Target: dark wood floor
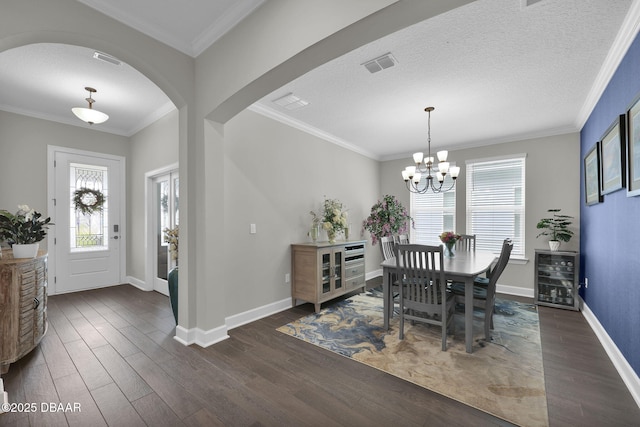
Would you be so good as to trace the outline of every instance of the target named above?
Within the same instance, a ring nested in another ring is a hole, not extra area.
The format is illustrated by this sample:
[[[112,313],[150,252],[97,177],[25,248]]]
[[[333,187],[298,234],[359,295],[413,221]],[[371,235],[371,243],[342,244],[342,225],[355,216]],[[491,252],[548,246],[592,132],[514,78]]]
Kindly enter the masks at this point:
[[[172,339],[174,324],[167,297],[124,285],[111,288],[50,297],[48,313],[50,324],[47,334],[38,348],[11,367],[3,379],[11,402],[36,403],[38,411],[31,413],[7,413],[0,416],[0,426],[137,426],[390,426],[498,426],[511,425],[489,415],[359,363],[277,332],[275,328],[311,312],[309,303],[229,331],[231,338],[205,349],[195,346],[185,347]],[[540,307],[540,319],[550,426],[639,426],[640,411],[586,322],[580,313]],[[81,412],[42,412],[42,403],[81,404]]]

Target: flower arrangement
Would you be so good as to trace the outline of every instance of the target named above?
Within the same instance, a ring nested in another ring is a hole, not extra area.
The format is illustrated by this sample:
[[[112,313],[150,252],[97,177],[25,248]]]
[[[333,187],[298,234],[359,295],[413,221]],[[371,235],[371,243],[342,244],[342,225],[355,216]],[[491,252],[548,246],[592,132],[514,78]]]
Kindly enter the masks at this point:
[[[13,214],[5,210],[0,210],[0,238],[7,241],[10,245],[19,244],[31,244],[36,243],[44,239],[47,233],[48,225],[55,225],[50,222],[50,218],[40,219],[43,216],[27,205],[19,205],[17,213]]]
[[[456,233],[452,231],[445,231],[439,235],[440,240],[446,245],[447,244],[455,244],[461,237],[461,235]]]
[[[327,199],[325,198],[320,216],[312,211],[311,214],[312,215],[314,224],[318,223],[322,225],[322,227],[327,233],[330,242],[335,240],[335,234],[346,229],[348,225],[348,215],[341,202],[336,199]]]
[[[444,252],[444,256],[449,257],[455,257],[455,252],[454,248],[457,241],[461,239],[461,235],[456,233],[452,231],[445,231],[439,235],[440,241],[444,244],[445,248]]]
[[[385,195],[382,199],[372,206],[370,215],[363,222],[362,228],[370,233],[374,246],[382,237],[406,233],[408,229],[408,220],[413,227],[413,220],[400,202],[393,195]]]
[[[177,225],[175,228],[165,228],[163,231],[164,235],[164,239],[169,245],[169,250],[172,256],[173,261],[178,259],[179,232],[179,229]]]

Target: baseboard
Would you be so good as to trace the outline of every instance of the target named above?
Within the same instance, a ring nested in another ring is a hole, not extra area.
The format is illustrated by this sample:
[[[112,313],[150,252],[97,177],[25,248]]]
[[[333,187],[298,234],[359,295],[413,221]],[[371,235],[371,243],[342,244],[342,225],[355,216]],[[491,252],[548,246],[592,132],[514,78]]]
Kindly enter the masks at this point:
[[[534,293],[533,289],[529,289],[515,286],[504,285],[496,284],[496,292],[511,295],[523,297],[534,298]]]
[[[288,309],[293,306],[291,297],[278,301],[241,313],[225,318],[225,323],[229,330],[268,316]]]
[[[582,313],[606,351],[609,357],[638,406],[640,407],[640,379],[601,324],[585,302],[580,297],[580,304]]]
[[[132,276],[126,276],[125,279],[126,283],[127,283],[141,290],[146,291],[151,290],[147,288],[146,283],[145,281],[136,278]]]
[[[379,269],[365,274],[365,279],[366,281],[379,277],[383,275],[383,270],[381,269]]]
[[[218,342],[220,342],[228,338],[226,325],[206,331],[199,328],[186,329],[178,325],[176,328],[176,334],[174,337],[175,340],[186,346],[193,344],[195,344],[201,347],[205,348]]]

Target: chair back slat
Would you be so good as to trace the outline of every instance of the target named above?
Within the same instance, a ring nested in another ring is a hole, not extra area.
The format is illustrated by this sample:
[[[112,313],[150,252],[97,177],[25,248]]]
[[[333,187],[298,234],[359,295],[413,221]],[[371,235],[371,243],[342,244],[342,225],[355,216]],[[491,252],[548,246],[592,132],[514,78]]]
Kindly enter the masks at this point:
[[[461,235],[461,237],[456,243],[456,251],[476,251],[476,235],[468,235],[464,234],[466,235]]]
[[[383,259],[387,260],[395,256],[395,245],[393,236],[386,236],[380,238],[380,242]]]

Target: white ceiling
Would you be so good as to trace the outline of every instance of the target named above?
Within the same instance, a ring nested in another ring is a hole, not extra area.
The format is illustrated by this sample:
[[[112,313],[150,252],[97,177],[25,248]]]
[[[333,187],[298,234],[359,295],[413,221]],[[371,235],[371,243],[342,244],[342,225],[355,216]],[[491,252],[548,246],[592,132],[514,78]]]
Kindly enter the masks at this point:
[[[526,8],[527,0],[480,0],[403,30],[365,46],[313,70],[255,103],[252,109],[378,159],[391,159],[426,148],[426,106],[432,105],[432,142],[434,149],[464,147],[576,131],[580,129],[628,43],[638,30],[638,0],[541,0]],[[129,136],[173,109],[172,103],[154,84],[126,64],[118,66],[92,59],[93,50],[66,45],[38,44],[0,52],[0,109],[85,127],[69,110],[75,106],[86,106],[84,86],[96,87],[94,108],[110,114],[110,120],[94,129]],[[169,0],[77,0],[191,56],[196,56],[260,5],[266,0],[190,0],[189,5]],[[361,64],[390,51],[398,62],[396,66],[371,75]],[[290,92],[309,102],[309,106],[293,111],[285,110],[270,101]]]

